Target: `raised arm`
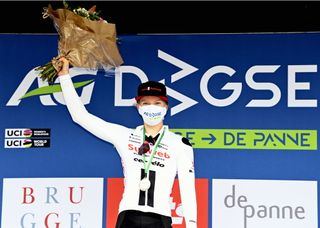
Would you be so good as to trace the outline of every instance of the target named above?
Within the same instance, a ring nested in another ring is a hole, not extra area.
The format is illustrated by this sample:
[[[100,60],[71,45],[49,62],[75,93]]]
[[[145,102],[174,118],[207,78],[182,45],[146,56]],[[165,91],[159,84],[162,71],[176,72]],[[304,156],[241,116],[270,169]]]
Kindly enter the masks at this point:
[[[123,136],[124,132],[127,132],[127,128],[117,124],[107,122],[100,118],[89,113],[81,101],[73,85],[71,78],[69,74],[69,62],[63,57],[58,60],[63,61],[63,66],[61,71],[58,74],[63,94],[66,105],[71,116],[73,121],[81,126],[96,136],[101,139],[109,142],[115,144],[118,138]]]

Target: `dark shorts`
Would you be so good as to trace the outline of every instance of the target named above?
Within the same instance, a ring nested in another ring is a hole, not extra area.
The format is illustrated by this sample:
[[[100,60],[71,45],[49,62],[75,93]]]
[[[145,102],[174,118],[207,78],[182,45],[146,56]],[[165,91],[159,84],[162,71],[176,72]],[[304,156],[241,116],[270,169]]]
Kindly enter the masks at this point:
[[[122,211],[118,216],[117,221],[116,228],[172,228],[171,223],[172,225],[172,221],[171,217],[165,216],[158,214],[146,212],[137,211],[133,210]]]

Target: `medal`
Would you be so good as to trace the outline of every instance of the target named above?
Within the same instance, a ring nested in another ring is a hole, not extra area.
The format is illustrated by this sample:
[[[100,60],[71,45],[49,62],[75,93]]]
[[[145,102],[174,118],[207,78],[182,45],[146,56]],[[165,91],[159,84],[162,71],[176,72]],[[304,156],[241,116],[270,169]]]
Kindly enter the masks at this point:
[[[160,136],[157,140],[152,150],[151,155],[149,161],[146,161],[145,154],[146,153],[143,153],[141,154],[143,158],[144,168],[145,177],[141,180],[140,179],[139,187],[141,191],[146,191],[150,188],[151,184],[150,180],[148,178],[148,174],[151,163],[158,147],[158,146],[164,135],[166,129],[165,126]],[[145,128],[143,128],[143,142],[145,142]],[[147,142],[147,146],[149,147],[149,144]],[[148,148],[148,149],[149,150],[151,148]],[[140,148],[139,151],[140,153]]]
[[[151,184],[148,178],[146,177],[141,180],[139,185],[140,189],[140,190],[145,191],[149,189],[151,185]]]

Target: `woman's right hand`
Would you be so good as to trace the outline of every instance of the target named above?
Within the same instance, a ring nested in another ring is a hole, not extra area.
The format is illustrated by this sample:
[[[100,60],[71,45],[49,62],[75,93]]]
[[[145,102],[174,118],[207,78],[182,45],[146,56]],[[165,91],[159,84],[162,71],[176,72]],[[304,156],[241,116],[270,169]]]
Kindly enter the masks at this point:
[[[69,74],[69,61],[64,57],[60,57],[58,61],[62,62],[62,67],[60,71],[58,72],[58,76]]]

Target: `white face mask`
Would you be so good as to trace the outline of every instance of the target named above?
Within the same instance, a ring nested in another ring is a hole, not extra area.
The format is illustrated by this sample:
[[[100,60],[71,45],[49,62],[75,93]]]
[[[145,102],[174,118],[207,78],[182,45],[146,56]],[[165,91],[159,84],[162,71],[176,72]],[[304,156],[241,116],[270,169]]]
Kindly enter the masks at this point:
[[[164,107],[156,105],[143,105],[145,106],[141,106],[138,110],[139,113],[142,117],[145,123],[151,126],[154,126],[158,124],[163,120],[165,115],[166,115],[167,109]]]

